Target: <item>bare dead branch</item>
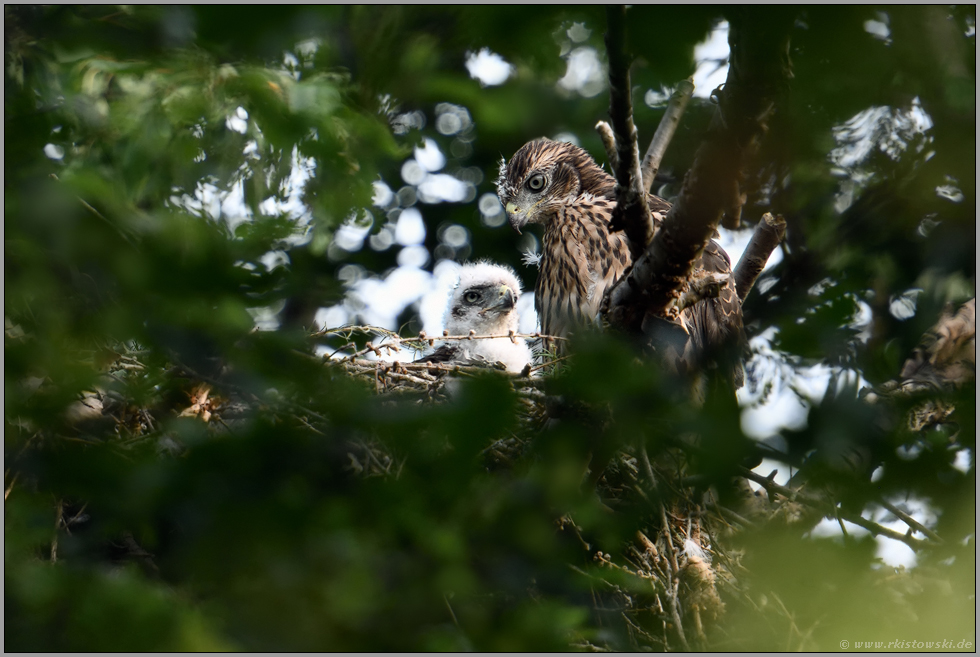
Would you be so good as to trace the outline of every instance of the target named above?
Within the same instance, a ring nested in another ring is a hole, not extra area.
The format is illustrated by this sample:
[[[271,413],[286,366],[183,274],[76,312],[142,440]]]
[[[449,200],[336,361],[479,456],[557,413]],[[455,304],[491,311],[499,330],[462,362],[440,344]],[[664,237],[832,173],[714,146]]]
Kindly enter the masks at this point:
[[[612,231],[624,231],[629,240],[631,253],[634,260],[645,250],[654,234],[654,227],[650,214],[641,173],[637,131],[633,120],[630,75],[629,71],[631,60],[627,51],[625,22],[626,18],[626,9],[624,5],[607,6],[607,29],[605,41],[609,59],[610,111],[617,155],[615,170],[617,203],[609,226]]]
[[[618,153],[616,139],[615,135],[611,126],[605,121],[599,120],[596,125],[595,128],[599,135],[605,149],[610,167],[613,172],[618,168]]]
[[[757,226],[750,241],[735,267],[733,274],[739,299],[743,302],[764,268],[771,254],[785,236],[786,223],[781,215],[774,216],[766,212]]]
[[[687,79],[680,82],[671,97],[664,115],[643,159],[641,169],[644,191],[650,192],[663,157],[695,88],[692,79]]]

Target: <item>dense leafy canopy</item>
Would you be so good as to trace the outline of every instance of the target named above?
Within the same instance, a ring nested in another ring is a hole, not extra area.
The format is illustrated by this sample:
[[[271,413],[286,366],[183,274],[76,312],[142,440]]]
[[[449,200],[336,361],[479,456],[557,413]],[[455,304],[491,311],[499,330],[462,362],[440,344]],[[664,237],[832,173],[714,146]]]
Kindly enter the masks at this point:
[[[607,565],[652,521],[651,498],[626,496],[613,511],[581,478],[583,466],[642,448],[655,460],[686,434],[698,434],[700,449],[687,470],[728,495],[731,478],[752,451],[735,400],[720,393],[698,408],[679,397],[672,382],[611,335],[577,342],[571,365],[545,388],[585,408],[543,428],[523,416],[523,399],[495,372],[462,381],[449,401],[403,405],[312,355],[308,330],[319,308],[344,307],[353,322],[362,308],[345,295],[353,281],[392,273],[411,247],[429,272],[439,259],[489,258],[513,265],[530,284],[534,271],[520,265],[520,242],[488,202],[499,162],[532,137],[570,135],[602,161],[602,145],[592,126],[608,112],[604,86],[559,84],[575,56],[602,64],[605,11],[592,7],[5,7],[5,648],[12,650],[553,650],[585,645],[674,647],[673,629],[640,614],[624,621],[596,601],[598,588],[656,606],[649,581]],[[845,511],[860,513],[882,497],[926,501],[942,543],[919,550],[915,569],[898,571],[880,562],[867,532],[831,539],[809,534],[823,514],[805,512],[800,522],[760,524],[723,539],[738,559],[722,616],[705,628],[706,648],[833,649],[844,640],[971,640],[975,635],[975,386],[946,394],[954,415],[929,433],[912,433],[903,418],[915,399],[884,410],[857,399],[856,373],[875,386],[893,378],[943,305],[975,295],[975,15],[971,7],[800,7],[790,38],[794,75],[749,175],[747,222],[770,210],[789,222],[783,255],[746,301],[744,316],[757,353],[747,368],[755,400],[776,394],[815,364],[835,373],[827,394],[808,404],[806,423],[781,430],[776,441],[794,466],[808,456],[813,485],[831,483]],[[732,10],[723,8],[635,6],[628,12],[636,120],[643,141],[654,132],[664,105],[642,99],[694,73],[694,47]],[[658,187],[667,198],[676,191],[715,107],[708,98],[694,98],[666,157]],[[407,180],[405,164],[430,142],[446,159],[441,171],[455,179],[451,200]],[[513,65],[505,83],[484,85],[466,68],[486,48]],[[392,237],[400,212],[415,207],[425,220],[424,239],[401,250]],[[214,384],[218,419],[180,416],[202,381]],[[527,447],[508,467],[487,467],[486,448],[511,435]],[[399,309],[394,327],[408,337],[422,328],[417,305]],[[78,399],[101,390],[106,414],[78,419]],[[838,466],[855,451],[865,458],[860,472]],[[573,518],[581,537],[562,529],[560,518]],[[639,639],[633,621],[663,642]]]

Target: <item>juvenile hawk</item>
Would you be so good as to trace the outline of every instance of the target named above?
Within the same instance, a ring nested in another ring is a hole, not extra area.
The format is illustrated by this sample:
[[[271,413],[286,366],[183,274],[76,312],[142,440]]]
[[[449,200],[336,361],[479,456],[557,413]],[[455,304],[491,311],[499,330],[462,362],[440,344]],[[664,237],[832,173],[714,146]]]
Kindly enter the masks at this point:
[[[512,225],[518,232],[527,224],[544,224],[540,269],[535,290],[535,304],[543,333],[561,336],[576,328],[594,324],[604,295],[619,279],[632,263],[627,238],[623,232],[611,233],[608,228],[616,203],[614,178],[599,167],[586,151],[570,143],[539,139],[524,144],[502,169],[497,183],[498,195]],[[730,277],[718,298],[699,301],[682,313],[681,318],[690,335],[695,352],[701,359],[719,350],[728,351],[742,340],[741,308],[733,281]],[[731,273],[731,264],[725,251],[712,239],[695,265],[709,272]],[[656,229],[670,208],[668,201],[651,194],[648,201]],[[741,365],[732,365],[732,381],[737,388],[743,382]]]
[[[498,335],[504,337],[489,339],[447,341],[421,360],[431,362],[476,363],[481,364],[502,363],[509,372],[519,373],[532,361],[532,354],[524,338],[508,338],[509,331],[518,332],[518,316],[516,305],[521,293],[521,285],[512,269],[487,261],[464,265],[460,270],[459,281],[451,295],[445,317],[445,328],[452,336],[464,336],[473,331],[475,335]]]

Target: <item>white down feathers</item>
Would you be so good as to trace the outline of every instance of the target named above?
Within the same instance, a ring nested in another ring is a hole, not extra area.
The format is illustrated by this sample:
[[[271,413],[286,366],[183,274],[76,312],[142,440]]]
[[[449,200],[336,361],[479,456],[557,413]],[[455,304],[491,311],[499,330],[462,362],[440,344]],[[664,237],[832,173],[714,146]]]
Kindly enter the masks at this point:
[[[498,338],[473,340],[445,341],[438,349],[451,354],[451,362],[484,361],[491,363],[502,363],[508,372],[519,373],[532,361],[532,353],[524,339],[508,337],[510,332],[518,333],[518,314],[516,305],[522,291],[520,282],[510,267],[482,261],[463,265],[459,272],[459,281],[451,293],[445,316],[444,327],[451,336],[484,335],[503,336]]]

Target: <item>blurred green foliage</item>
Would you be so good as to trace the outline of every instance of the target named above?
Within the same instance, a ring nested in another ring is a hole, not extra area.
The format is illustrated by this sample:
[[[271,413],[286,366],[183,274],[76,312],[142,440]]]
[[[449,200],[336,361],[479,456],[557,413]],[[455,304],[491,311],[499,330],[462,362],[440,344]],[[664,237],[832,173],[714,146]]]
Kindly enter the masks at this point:
[[[563,650],[586,641],[621,649],[635,647],[628,627],[606,621],[595,605],[593,582],[604,578],[640,600],[651,595],[648,582],[597,566],[594,551],[617,555],[652,518],[648,499],[610,508],[580,483],[583,465],[642,445],[654,459],[685,433],[702,437],[690,471],[723,488],[751,451],[734,400],[719,395],[694,408],[667,378],[609,335],[581,341],[573,364],[545,387],[580,407],[546,431],[520,420],[520,401],[509,383],[492,373],[464,381],[446,404],[397,404],[308,354],[312,312],[343,300],[339,269],[351,262],[379,275],[396,266],[396,249],[333,249],[337,228],[352,217],[381,231],[385,210],[372,206],[373,182],[399,188],[401,164],[427,138],[448,155],[446,171],[479,170],[474,201],[425,205],[427,252],[439,246],[437,227],[456,222],[471,232],[469,258],[486,257],[521,268],[514,234],[481,221],[476,199],[494,190],[497,163],[531,138],[569,132],[602,161],[594,123],[606,114],[607,96],[558,91],[570,47],[592,47],[603,62],[604,12],[596,7],[6,6],[5,11],[5,418],[5,649],[22,651],[321,650]],[[781,262],[764,276],[744,307],[750,336],[775,327],[774,344],[793,368],[820,363],[859,372],[874,385],[892,378],[943,304],[975,295],[975,10],[969,7],[800,7],[791,40],[795,77],[750,174],[748,221],[768,210],[786,215],[790,227]],[[842,393],[810,406],[806,428],[781,432],[794,459],[818,454],[811,476],[834,484],[847,508],[860,510],[882,493],[928,499],[945,543],[919,553],[916,569],[898,572],[876,560],[871,538],[818,539],[808,533],[818,519],[743,532],[732,540],[747,570],[725,616],[708,629],[709,647],[721,649],[836,649],[840,641],[975,637],[975,386],[951,395],[958,434],[912,435],[901,422],[906,407],[882,411]],[[637,125],[649,139],[664,109],[643,104],[644,93],[693,74],[693,49],[729,8],[636,6],[629,10]],[[663,195],[676,191],[714,107],[695,98],[664,162]],[[213,395],[248,400],[247,408],[225,424],[178,416],[200,381],[220,381]],[[486,47],[515,67],[507,83],[486,87],[467,73],[466,58]],[[269,198],[285,202],[296,161],[314,162],[302,189],[304,216],[262,209]],[[98,387],[116,401],[113,416],[80,423],[71,413],[81,395]],[[513,434],[531,446],[511,468],[486,468],[486,446]],[[464,140],[434,128],[439,102],[466,107],[474,127]],[[880,480],[839,470],[835,457],[862,449],[884,468]],[[394,465],[388,476],[366,476],[355,468],[365,445],[382,445]],[[244,221],[212,201],[238,186]],[[253,331],[258,308],[278,311],[278,331]],[[892,312],[895,299],[920,288],[911,318]],[[592,552],[557,523],[573,516]],[[402,132],[393,128],[410,111],[428,119]],[[959,449],[969,449],[969,471],[953,467]],[[286,254],[281,267],[263,264],[270,251]],[[409,308],[406,335],[421,327]]]

